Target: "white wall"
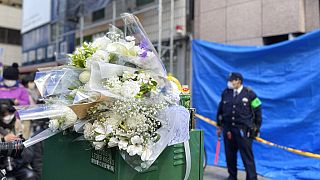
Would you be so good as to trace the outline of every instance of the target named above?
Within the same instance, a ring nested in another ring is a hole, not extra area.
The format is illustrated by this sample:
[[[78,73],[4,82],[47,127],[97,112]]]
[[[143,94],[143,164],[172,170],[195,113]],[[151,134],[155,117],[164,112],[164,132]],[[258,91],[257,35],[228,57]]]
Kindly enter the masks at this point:
[[[21,9],[0,4],[0,27],[4,27],[14,29],[21,29],[21,23],[22,11]]]
[[[5,44],[1,44],[0,42],[0,48],[1,48],[5,49],[3,51],[2,58],[0,55],[0,58],[1,62],[5,65],[10,65],[14,62],[21,64],[22,56],[21,50],[21,46],[11,45]]]

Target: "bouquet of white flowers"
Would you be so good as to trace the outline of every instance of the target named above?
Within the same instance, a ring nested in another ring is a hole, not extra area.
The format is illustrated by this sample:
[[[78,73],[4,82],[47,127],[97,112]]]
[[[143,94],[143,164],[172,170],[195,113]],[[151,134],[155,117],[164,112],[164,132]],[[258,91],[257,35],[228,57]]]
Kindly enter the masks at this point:
[[[141,25],[136,17],[130,14],[122,14],[125,23],[126,33],[111,25],[110,31],[105,36],[101,37],[90,43],[85,43],[76,49],[74,53],[69,55],[70,61],[69,65],[56,68],[44,69],[37,73],[35,82],[47,105],[23,109],[19,111],[22,120],[40,117],[51,117],[49,128],[42,133],[28,140],[25,144],[30,145],[53,135],[70,127],[74,127],[77,132],[83,133],[84,139],[90,141],[95,149],[99,150],[105,148],[118,147],[123,158],[134,168],[139,171],[147,169],[156,159],[167,145],[182,142],[188,140],[188,126],[189,116],[187,110],[177,106],[177,98],[173,91],[172,85],[166,78],[166,71],[153,46],[147,37]]]

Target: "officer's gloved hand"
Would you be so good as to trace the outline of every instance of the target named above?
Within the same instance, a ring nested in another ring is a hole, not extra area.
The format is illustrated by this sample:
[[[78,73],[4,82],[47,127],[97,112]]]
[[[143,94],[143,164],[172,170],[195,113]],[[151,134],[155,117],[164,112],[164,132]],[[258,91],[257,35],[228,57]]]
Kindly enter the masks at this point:
[[[260,136],[260,130],[258,128],[255,127],[251,128],[250,137],[250,138],[255,139],[255,138]]]

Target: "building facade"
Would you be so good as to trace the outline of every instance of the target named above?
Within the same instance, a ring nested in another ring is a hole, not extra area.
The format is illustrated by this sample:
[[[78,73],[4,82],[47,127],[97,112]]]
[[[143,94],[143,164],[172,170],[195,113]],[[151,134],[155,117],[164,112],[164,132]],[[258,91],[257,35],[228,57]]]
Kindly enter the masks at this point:
[[[171,0],[162,0],[162,27],[159,28],[159,0],[118,0],[114,1],[110,0],[106,6],[85,16],[84,23],[84,32],[83,30],[84,41],[91,41],[105,34],[109,30],[109,25],[114,23],[116,27],[123,28],[123,23],[120,14],[127,12],[135,14],[139,19],[147,34],[150,40],[154,45],[157,50],[158,48],[159,31],[162,31],[161,45],[162,43],[161,54],[161,58],[167,70],[175,76],[183,83],[189,82],[189,73],[188,73],[190,61],[190,50],[189,43],[190,45],[189,37],[190,27],[188,23],[190,5],[190,1],[182,0],[174,0],[174,45],[173,47],[174,51],[173,62],[171,63],[173,67],[171,72],[170,71],[170,44],[171,20],[170,22],[171,14]],[[79,44],[80,34],[78,31],[76,34],[77,44]]]
[[[0,62],[5,65],[9,66],[14,62],[21,64],[22,55],[21,50],[21,37],[20,33],[21,27],[21,15],[22,11],[21,6],[21,0],[1,0],[0,3]]]
[[[194,25],[195,29],[195,38],[227,44],[242,45],[258,45],[256,46],[268,45],[287,40],[289,40],[305,33],[319,28],[319,0],[197,0],[195,3],[195,21]]]

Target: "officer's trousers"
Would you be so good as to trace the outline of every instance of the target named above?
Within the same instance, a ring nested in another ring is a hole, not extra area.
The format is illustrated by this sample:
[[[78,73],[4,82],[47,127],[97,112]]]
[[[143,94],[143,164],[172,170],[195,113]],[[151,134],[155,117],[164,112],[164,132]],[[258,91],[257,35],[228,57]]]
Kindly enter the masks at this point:
[[[252,147],[252,139],[246,136],[246,132],[243,131],[238,128],[231,128],[223,131],[224,139],[225,151],[228,169],[229,175],[229,179],[234,180],[238,179],[237,178],[237,153],[239,149],[245,168],[246,172],[246,179],[249,180],[257,180],[257,176]],[[228,134],[227,136],[228,131],[231,132],[231,140],[229,134],[229,139]]]

